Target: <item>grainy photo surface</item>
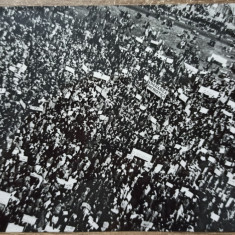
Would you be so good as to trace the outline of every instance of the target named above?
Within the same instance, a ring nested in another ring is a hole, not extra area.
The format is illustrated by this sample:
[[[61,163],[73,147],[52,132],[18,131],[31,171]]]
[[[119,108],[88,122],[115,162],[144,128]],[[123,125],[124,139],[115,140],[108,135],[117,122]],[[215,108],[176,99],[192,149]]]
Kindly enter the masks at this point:
[[[235,103],[235,4],[216,4],[212,5],[185,5],[82,7],[32,7],[0,8],[0,231],[13,232],[129,231],[235,231],[235,137],[235,121],[234,117]]]

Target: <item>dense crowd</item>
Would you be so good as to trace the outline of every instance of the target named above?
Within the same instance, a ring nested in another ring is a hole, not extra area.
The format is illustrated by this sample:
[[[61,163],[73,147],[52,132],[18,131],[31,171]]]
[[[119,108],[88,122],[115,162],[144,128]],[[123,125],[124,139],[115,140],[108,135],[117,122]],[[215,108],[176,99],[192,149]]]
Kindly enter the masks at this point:
[[[235,122],[233,112],[235,108],[234,75],[229,65],[221,70],[221,65],[205,60],[205,70],[198,69],[201,62],[197,52],[185,47],[177,52],[163,43],[146,20],[140,29],[134,26],[139,17],[138,12],[134,15],[124,8],[106,7],[86,7],[76,8],[43,7],[37,8],[2,8],[0,14],[1,21],[0,38],[1,105],[0,138],[1,143],[0,158],[0,190],[11,194],[11,198],[6,206],[2,206],[0,217],[0,228],[3,232],[10,222],[24,227],[24,231],[117,231],[121,230],[196,231],[234,231],[235,197],[234,184]],[[149,80],[159,85],[168,92],[164,99],[151,92],[148,88]],[[147,162],[131,154],[134,147],[153,156],[151,162]],[[27,223],[22,219],[25,214],[37,218],[35,223]],[[202,91],[203,87],[209,87],[215,96]],[[136,37],[134,33],[140,30],[143,37]],[[195,36],[189,33],[186,40],[190,41]],[[96,72],[100,74],[100,78],[93,76]]]

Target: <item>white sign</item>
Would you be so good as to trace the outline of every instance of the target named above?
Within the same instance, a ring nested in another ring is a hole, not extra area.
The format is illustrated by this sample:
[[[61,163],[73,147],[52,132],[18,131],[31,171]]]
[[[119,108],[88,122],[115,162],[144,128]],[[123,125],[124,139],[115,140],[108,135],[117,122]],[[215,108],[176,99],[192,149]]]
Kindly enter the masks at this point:
[[[235,110],[235,102],[234,102],[230,100],[229,100],[227,104],[228,105],[234,110]]]
[[[107,81],[109,81],[110,77],[110,76],[105,75],[100,73],[101,72],[94,72],[93,75],[93,77]]]
[[[201,86],[199,90],[199,92],[208,96],[211,98],[217,98],[219,96],[219,92],[215,91],[216,90],[211,89],[208,87]]]
[[[131,154],[139,158],[149,162],[152,160],[152,155],[149,154],[135,148],[134,147]]]
[[[233,114],[229,112],[224,109],[221,110],[226,116],[233,117]]]
[[[141,37],[136,37],[136,41],[140,42],[138,43],[143,43],[143,39],[139,38]]]
[[[221,217],[213,212],[211,212],[211,217],[210,218],[215,221],[217,222],[219,219]]]
[[[164,100],[166,97],[168,93],[168,91],[163,88],[159,85],[149,80],[147,85],[147,89],[149,90],[159,97]]]
[[[0,191],[0,203],[6,206],[7,206],[8,203],[11,196],[10,195],[12,194],[2,191]]]
[[[208,113],[208,109],[207,109],[203,107],[201,107],[200,112],[204,114],[207,114]]]
[[[23,222],[33,225],[36,223],[37,218],[36,217],[25,214],[24,214],[22,219],[22,223]]]
[[[138,94],[137,93],[136,98],[139,100],[143,99],[142,98],[142,96]]]
[[[162,164],[157,164],[157,165],[154,170],[155,173],[159,173],[161,170],[163,166]]]
[[[19,101],[21,105],[24,109],[26,108],[26,104],[21,100]]]
[[[144,221],[142,221],[141,226],[147,228],[152,228],[153,224],[152,222]]]
[[[64,232],[74,232],[75,228],[76,227],[70,226],[67,225],[64,230]]]
[[[82,67],[82,68],[87,74],[89,71],[88,67],[83,64]]]
[[[39,107],[30,105],[30,107],[29,105],[30,110],[42,112],[44,111],[43,107]]]
[[[167,181],[166,186],[167,186],[171,188],[173,188],[173,184],[172,184],[168,182]]]
[[[196,74],[198,71],[198,69],[197,69],[191,65],[190,65],[186,63],[183,64],[185,64],[185,68],[193,74]]]
[[[73,74],[75,73],[75,70],[72,68],[68,66],[67,67],[66,65],[65,70]]]
[[[24,154],[19,154],[19,160],[23,162],[27,162],[28,161],[28,157],[23,155]]]
[[[188,98],[187,96],[182,93],[179,95],[179,99],[180,99],[186,103]]]
[[[23,226],[20,226],[13,223],[8,223],[7,227],[5,232],[9,233],[12,232],[23,232],[24,228]]]
[[[186,162],[183,160],[182,159],[180,163],[183,168],[187,167],[186,166]]]

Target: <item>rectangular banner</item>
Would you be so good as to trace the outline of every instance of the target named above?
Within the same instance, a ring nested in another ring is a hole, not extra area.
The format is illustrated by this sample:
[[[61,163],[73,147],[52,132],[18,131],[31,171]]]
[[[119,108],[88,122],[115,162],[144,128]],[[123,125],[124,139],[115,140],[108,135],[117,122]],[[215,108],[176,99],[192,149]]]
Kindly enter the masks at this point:
[[[220,93],[212,89],[207,87],[201,86],[199,90],[199,92],[208,96],[211,98],[218,98],[219,94]]]
[[[166,97],[168,93],[168,91],[163,88],[159,85],[149,80],[147,85],[147,89],[149,90],[159,97],[164,100]]]
[[[44,111],[43,107],[39,107],[30,105],[30,107],[29,105],[30,110],[42,112]]]
[[[152,155],[149,154],[135,148],[134,147],[131,154],[143,160],[150,162],[152,159]]]
[[[103,79],[101,80],[109,81],[110,77],[110,76],[105,75],[100,73],[101,72],[94,72],[93,75],[94,78]]]

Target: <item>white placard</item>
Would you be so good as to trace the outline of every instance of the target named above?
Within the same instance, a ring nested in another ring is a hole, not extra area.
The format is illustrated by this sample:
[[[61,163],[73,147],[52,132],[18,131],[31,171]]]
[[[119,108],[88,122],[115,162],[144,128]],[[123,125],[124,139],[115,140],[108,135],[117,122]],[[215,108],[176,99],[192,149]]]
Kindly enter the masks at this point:
[[[166,186],[167,186],[171,188],[173,188],[173,184],[172,184],[168,182],[167,181]]]
[[[203,107],[201,107],[200,112],[204,114],[207,114],[209,110]]]
[[[151,155],[147,153],[142,151],[135,148],[134,147],[131,154],[139,158],[149,162],[152,160],[152,155]]]
[[[66,225],[65,230],[64,228],[64,232],[74,232],[75,228],[76,227]]]
[[[192,198],[193,197],[193,193],[189,191],[186,191],[185,194],[187,197]]]
[[[208,160],[213,163],[217,162],[216,161],[216,159],[210,156],[209,156]]]
[[[42,106],[41,107],[39,106],[40,107],[30,105],[30,107],[29,105],[30,110],[36,111],[43,112],[44,110]]]
[[[10,197],[11,194],[0,190],[0,203],[6,206],[7,206],[8,203],[11,196]]]
[[[221,217],[213,212],[211,212],[211,214],[210,218],[215,221],[217,222],[219,219]]]
[[[183,160],[181,160],[180,163],[183,168],[187,167],[186,166],[186,162]]]
[[[235,102],[234,102],[230,100],[229,100],[227,104],[229,106],[234,110],[235,110]]]
[[[199,90],[199,92],[204,94],[212,98],[218,98],[219,94],[220,93],[216,91],[212,89],[211,89],[208,87],[201,86]]]
[[[161,164],[157,164],[157,165],[154,170],[155,173],[159,173],[163,167],[163,165]]]
[[[67,67],[66,65],[65,70],[73,74],[75,73],[75,69],[72,68],[68,66]]]
[[[159,97],[164,100],[168,94],[168,91],[161,87],[160,85],[153,82],[149,80],[147,85],[147,89],[149,90]]]
[[[142,96],[138,94],[137,93],[136,98],[139,100],[143,99],[142,98]]]
[[[29,216],[31,215],[24,214],[22,219],[22,223],[23,222],[33,225],[36,223],[37,218],[34,216]]]
[[[23,155],[24,154],[19,154],[19,160],[23,162],[27,162],[28,161],[28,157]]]
[[[21,100],[19,101],[21,105],[24,109],[26,108],[26,104]]]
[[[110,77],[110,76],[105,75],[100,73],[101,72],[94,72],[93,75],[94,78],[103,79],[101,80],[109,81]]]
[[[180,99],[186,103],[188,99],[188,97],[182,93],[179,95],[179,99]]]
[[[9,233],[12,232],[23,232],[24,228],[23,226],[20,226],[13,223],[8,223],[7,227],[5,232]]]

